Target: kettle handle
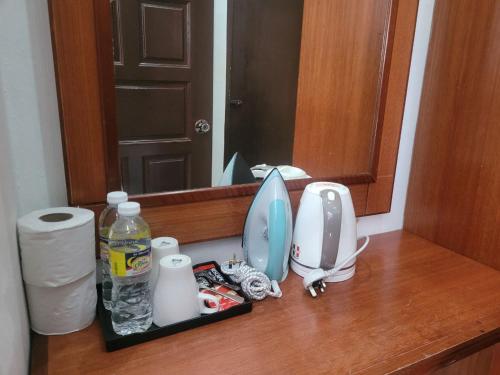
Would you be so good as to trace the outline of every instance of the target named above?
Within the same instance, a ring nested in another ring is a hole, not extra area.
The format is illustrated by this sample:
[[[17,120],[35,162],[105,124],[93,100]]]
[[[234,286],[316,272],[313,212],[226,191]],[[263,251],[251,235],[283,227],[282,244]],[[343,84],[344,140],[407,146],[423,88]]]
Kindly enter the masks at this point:
[[[322,199],[323,215],[323,237],[320,268],[327,269],[334,268],[337,261],[340,241],[342,214],[342,204],[339,192],[333,189],[326,189],[319,192]]]

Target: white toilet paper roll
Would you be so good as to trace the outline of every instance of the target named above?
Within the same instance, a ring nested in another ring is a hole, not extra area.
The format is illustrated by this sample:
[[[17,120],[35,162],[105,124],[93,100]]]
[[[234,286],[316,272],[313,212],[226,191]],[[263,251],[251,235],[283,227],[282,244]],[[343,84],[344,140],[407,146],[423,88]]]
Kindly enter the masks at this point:
[[[19,235],[19,243],[21,250],[22,269],[25,282],[32,285],[48,287],[56,287],[67,284],[80,279],[95,270],[95,244],[94,213],[89,210],[71,207],[61,207],[35,211],[19,219],[17,223]]]
[[[152,249],[152,269],[150,277],[150,282],[151,290],[153,290],[156,284],[158,276],[159,270],[159,265],[160,259],[168,255],[177,254],[179,253],[179,247],[177,239],[170,237],[159,237],[153,239],[151,243]]]
[[[26,284],[26,290],[31,322],[31,327],[35,332],[46,335],[53,335],[64,334],[74,332],[85,328],[91,324],[95,318],[96,304],[97,300],[96,285],[96,273],[94,271],[80,279],[68,284],[57,287],[42,287]]]

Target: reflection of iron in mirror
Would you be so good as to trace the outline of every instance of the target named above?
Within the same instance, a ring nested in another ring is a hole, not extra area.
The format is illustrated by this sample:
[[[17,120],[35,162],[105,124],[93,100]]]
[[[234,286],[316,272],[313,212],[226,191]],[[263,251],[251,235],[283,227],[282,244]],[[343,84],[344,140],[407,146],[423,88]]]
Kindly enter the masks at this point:
[[[221,179],[218,186],[229,186],[235,184],[241,184],[252,183],[256,182],[256,179],[252,172],[247,163],[240,154],[236,152],[227,164]]]
[[[112,0],[113,46],[119,148],[123,189],[134,194],[217,186],[222,181],[224,168],[228,166],[231,157],[237,152],[251,165],[266,163],[272,165],[291,164],[292,158],[303,0],[230,0],[154,1]],[[242,183],[252,182],[251,172],[249,178],[233,180]]]

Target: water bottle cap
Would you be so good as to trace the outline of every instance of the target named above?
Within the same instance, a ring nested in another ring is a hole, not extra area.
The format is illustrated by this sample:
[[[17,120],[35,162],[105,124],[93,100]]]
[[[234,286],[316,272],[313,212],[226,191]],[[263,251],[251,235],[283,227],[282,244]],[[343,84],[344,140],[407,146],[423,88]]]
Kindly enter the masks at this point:
[[[126,192],[120,191],[112,191],[114,192],[109,192],[107,195],[107,203],[110,204],[116,205],[123,202],[127,202],[128,198],[128,196]]]
[[[118,206],[118,214],[122,216],[134,216],[139,214],[140,212],[140,204],[136,202],[123,202],[125,203],[120,203]]]

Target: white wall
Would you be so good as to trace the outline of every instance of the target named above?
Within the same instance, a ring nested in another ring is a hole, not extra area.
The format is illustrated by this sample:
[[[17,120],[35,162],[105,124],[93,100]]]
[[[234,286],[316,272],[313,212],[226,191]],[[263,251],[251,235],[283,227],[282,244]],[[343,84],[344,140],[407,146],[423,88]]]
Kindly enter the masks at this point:
[[[16,196],[9,152],[8,136],[5,117],[5,108],[2,96],[0,94],[0,237],[1,241],[0,254],[2,269],[0,273],[0,374],[24,374],[28,373],[29,351],[29,327],[26,306],[21,278],[16,235]],[[0,86],[3,84],[0,75]]]
[[[241,245],[241,237],[232,237],[223,239],[211,241],[207,241],[200,243],[184,245],[180,247],[181,252],[191,257],[194,265],[195,264],[213,260],[221,263],[231,258],[235,255],[237,259],[243,259],[243,251]]]
[[[11,149],[15,185],[18,195],[17,209],[19,215],[23,215],[35,209],[67,204],[66,191],[54,72],[47,2],[46,0],[1,0],[0,5],[1,20],[0,25],[0,64],[2,76],[2,93],[4,104],[4,113]]]
[[[213,73],[213,110],[212,133],[212,186],[217,186],[223,174],[224,160],[224,135],[226,104],[226,92],[227,38],[227,9],[228,7],[227,0],[215,0],[214,5],[214,50]]]
[[[29,361],[29,325],[21,277],[16,235],[16,218],[35,209],[66,204],[66,191],[52,55],[47,0],[0,0],[0,91],[0,228],[2,269],[0,280],[0,374],[27,374]]]

